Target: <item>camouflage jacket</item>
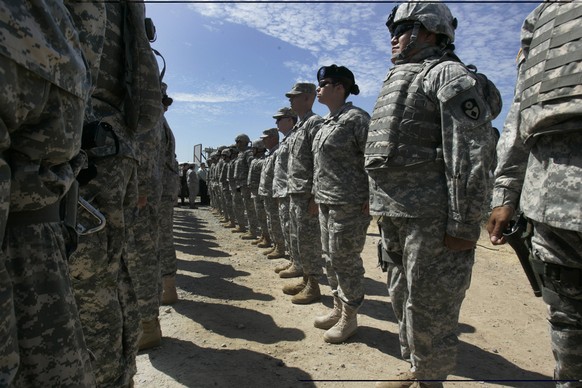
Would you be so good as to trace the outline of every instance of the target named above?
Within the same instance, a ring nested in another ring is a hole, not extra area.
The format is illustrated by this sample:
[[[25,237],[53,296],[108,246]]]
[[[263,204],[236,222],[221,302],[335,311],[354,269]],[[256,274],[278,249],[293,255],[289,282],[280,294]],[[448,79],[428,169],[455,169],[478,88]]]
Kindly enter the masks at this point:
[[[313,161],[313,152],[312,148],[314,139],[321,126],[323,119],[319,116],[310,111],[298,122],[293,130],[293,135],[288,139],[290,152],[287,170],[288,174],[287,186],[288,185],[288,194],[311,193],[313,182],[313,172],[314,168]]]
[[[317,203],[334,205],[349,204],[363,204],[369,200],[368,179],[364,166],[364,153],[368,132],[370,117],[367,112],[347,102],[340,108],[338,112],[330,113],[323,118],[323,122],[315,137],[313,144],[314,164],[314,180],[312,189]]]
[[[261,176],[259,185],[258,194],[262,196],[272,197],[273,193],[273,185],[274,169],[276,157],[279,145],[276,145],[273,149],[269,150],[269,154],[266,156],[263,167],[261,172]]]
[[[289,138],[293,135],[290,133],[280,142],[274,162],[272,190],[272,196],[275,198],[285,198],[288,194],[288,173],[289,147]]]
[[[534,142],[524,143],[525,136],[521,133],[523,120],[521,108],[522,93],[530,58],[535,61],[537,52],[529,52],[536,22],[548,12],[565,5],[561,4],[542,3],[525,20],[521,33],[522,49],[518,62],[518,75],[514,99],[505,123],[497,148],[498,162],[491,207],[506,205],[516,209],[520,207],[528,217],[536,221],[558,228],[582,232],[582,178],[580,174],[580,167],[582,144],[582,134],[580,120],[582,113],[575,98],[558,100],[551,104],[543,104],[550,112],[572,111],[572,104],[577,104],[578,116],[578,130],[573,132],[569,126],[570,120],[564,124],[564,131],[560,133],[560,121],[545,123],[554,127],[552,132],[538,136]],[[579,32],[582,29],[578,20],[572,20],[571,28]],[[548,119],[549,113],[536,117],[540,121]],[[574,2],[568,5],[580,8],[582,4]]]

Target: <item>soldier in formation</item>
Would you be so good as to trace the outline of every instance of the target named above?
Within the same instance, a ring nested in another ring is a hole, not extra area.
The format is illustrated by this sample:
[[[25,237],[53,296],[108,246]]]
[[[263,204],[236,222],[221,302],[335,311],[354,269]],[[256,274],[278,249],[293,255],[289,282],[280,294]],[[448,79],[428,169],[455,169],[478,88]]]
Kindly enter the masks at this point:
[[[494,85],[472,68],[466,67],[454,53],[453,44],[457,22],[446,5],[439,2],[408,2],[395,7],[388,18],[387,24],[391,37],[393,66],[388,73],[374,108],[366,149],[366,168],[370,178],[370,209],[372,214],[380,216],[381,240],[389,273],[388,285],[393,310],[398,321],[401,356],[410,362],[411,370],[395,378],[407,381],[378,383],[381,387],[442,387],[442,381],[454,372],[457,344],[457,329],[460,307],[470,283],[476,242],[480,234],[480,225],[487,196],[488,175],[494,155],[495,139],[491,122],[501,109],[499,96]],[[492,98],[486,95],[484,86],[489,89]]]
[[[582,365],[581,351],[582,337],[582,211],[582,178],[581,85],[582,61],[576,54],[582,50],[582,4],[578,0],[559,3],[543,2],[525,20],[521,34],[522,47],[518,57],[518,75],[514,98],[497,147],[498,158],[492,202],[492,211],[487,227],[492,243],[496,245],[506,243],[503,233],[517,212],[522,211],[533,227],[531,264],[541,286],[543,300],[548,306],[551,345],[555,361],[554,377],[558,387],[581,387]]]

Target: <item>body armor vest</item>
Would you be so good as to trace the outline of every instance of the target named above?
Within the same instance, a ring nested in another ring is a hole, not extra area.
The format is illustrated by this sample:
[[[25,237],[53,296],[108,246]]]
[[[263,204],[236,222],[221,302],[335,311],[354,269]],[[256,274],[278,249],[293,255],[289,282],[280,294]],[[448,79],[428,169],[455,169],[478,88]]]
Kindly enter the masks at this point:
[[[429,99],[422,89],[422,83],[426,74],[439,60],[421,62],[398,65],[390,70],[381,90],[371,120],[366,149],[366,169],[391,168],[407,167],[432,162],[442,157],[441,144],[441,131],[440,114],[438,105]]]
[[[582,22],[582,3],[576,1],[569,3],[557,3],[547,4],[535,23],[528,55],[523,67],[522,98],[520,109],[521,116],[520,133],[523,140],[527,141],[540,134],[559,133],[582,129],[580,122],[582,99],[582,30],[579,26]]]

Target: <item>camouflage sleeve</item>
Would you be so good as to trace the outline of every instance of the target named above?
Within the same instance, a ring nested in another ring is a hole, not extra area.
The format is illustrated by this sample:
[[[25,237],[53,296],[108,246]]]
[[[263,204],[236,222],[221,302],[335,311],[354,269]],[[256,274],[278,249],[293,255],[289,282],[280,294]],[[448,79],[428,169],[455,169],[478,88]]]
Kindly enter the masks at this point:
[[[137,145],[136,150],[139,162],[138,173],[138,188],[139,196],[143,197],[144,196],[150,197],[153,193],[153,189],[151,186],[152,181],[151,178],[153,176],[156,162],[154,156],[158,152],[157,148],[161,143],[158,135],[162,129],[163,122],[161,119],[156,126],[148,131],[140,133],[137,137]]]
[[[522,48],[518,55],[518,77],[511,107],[504,123],[504,127],[497,148],[498,163],[495,173],[495,179],[491,207],[508,206],[517,209],[519,205],[519,200],[527,166],[529,154],[529,147],[522,142],[519,134],[521,87],[523,75],[522,70],[528,52],[537,13],[540,8],[538,7],[524,22],[522,30]]]
[[[440,105],[442,128],[442,141],[444,165],[448,196],[448,209],[447,234],[467,240],[476,241],[479,237],[483,209],[488,197],[488,183],[489,171],[493,161],[495,149],[495,138],[491,124],[492,117],[488,105],[484,100],[474,77],[460,63],[448,63],[435,67],[436,74],[427,78],[437,79],[437,96]]]

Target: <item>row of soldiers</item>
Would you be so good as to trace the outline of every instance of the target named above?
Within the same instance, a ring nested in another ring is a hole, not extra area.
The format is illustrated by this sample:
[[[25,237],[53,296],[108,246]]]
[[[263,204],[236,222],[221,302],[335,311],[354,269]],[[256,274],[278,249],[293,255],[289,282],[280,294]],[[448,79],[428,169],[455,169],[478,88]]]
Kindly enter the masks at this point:
[[[141,2],[75,2],[60,0],[32,0],[24,2],[4,2],[0,7],[0,81],[3,87],[0,121],[0,237],[2,241],[0,264],[0,386],[29,387],[51,386],[74,387],[133,387],[137,351],[159,344],[161,335],[158,315],[162,286],[164,286],[163,302],[172,303],[177,299],[175,287],[176,258],[172,238],[172,219],[179,183],[174,136],[163,114],[173,101],[167,94],[151,43],[155,38],[155,29]]]
[[[312,145],[315,136],[322,122],[322,117],[313,113],[312,108],[316,95],[316,86],[311,83],[296,83],[286,95],[292,106],[282,108],[273,115],[277,126],[264,130],[260,138],[251,142],[246,133],[235,137],[235,144],[229,147],[223,146],[210,156],[209,181],[212,205],[226,228],[232,228],[232,232],[241,234],[241,238],[260,248],[267,248],[263,253],[270,259],[288,258],[274,269],[281,278],[302,277],[298,283],[286,284],[283,288],[284,293],[292,295],[291,303],[308,304],[320,300],[321,294],[318,281],[321,276],[324,263],[322,256],[318,212],[312,192],[314,171]]]
[[[490,122],[501,112],[501,97],[495,85],[473,66],[464,64],[454,51],[455,32],[458,22],[444,3],[411,1],[395,6],[387,20],[394,66],[387,73],[371,116],[345,100],[351,94],[359,94],[353,73],[343,66],[323,66],[317,73],[318,85],[298,83],[286,94],[292,106],[276,112],[277,128],[285,138],[279,143],[275,128],[267,129],[250,149],[248,135],[237,136],[235,146],[225,147],[212,158],[211,179],[214,206],[228,227],[262,247],[273,246],[270,258],[286,256],[291,260],[278,270],[281,277],[303,276],[299,283],[284,285],[283,292],[293,295],[292,303],[311,303],[320,299],[319,280],[324,262],[335,305],[327,315],[315,318],[314,326],[325,330],[324,341],[338,344],[357,332],[357,312],[363,301],[363,268],[360,255],[370,214],[379,216],[380,234],[379,260],[386,273],[392,308],[398,321],[400,352],[411,368],[376,385],[383,388],[440,387],[455,368],[458,343],[457,332],[460,309],[470,282],[484,210],[487,204],[489,173],[497,156],[498,161],[487,229],[493,244],[504,244],[511,219],[522,210],[531,225],[529,264],[548,309],[552,349],[556,362],[554,377],[558,387],[581,387],[582,310],[580,300],[582,286],[580,158],[580,80],[581,68],[580,52],[581,1],[559,2],[543,2],[527,17],[522,29],[522,49],[518,56],[518,79],[515,96],[495,153],[496,135]],[[322,119],[310,110],[315,97],[331,111]]]

